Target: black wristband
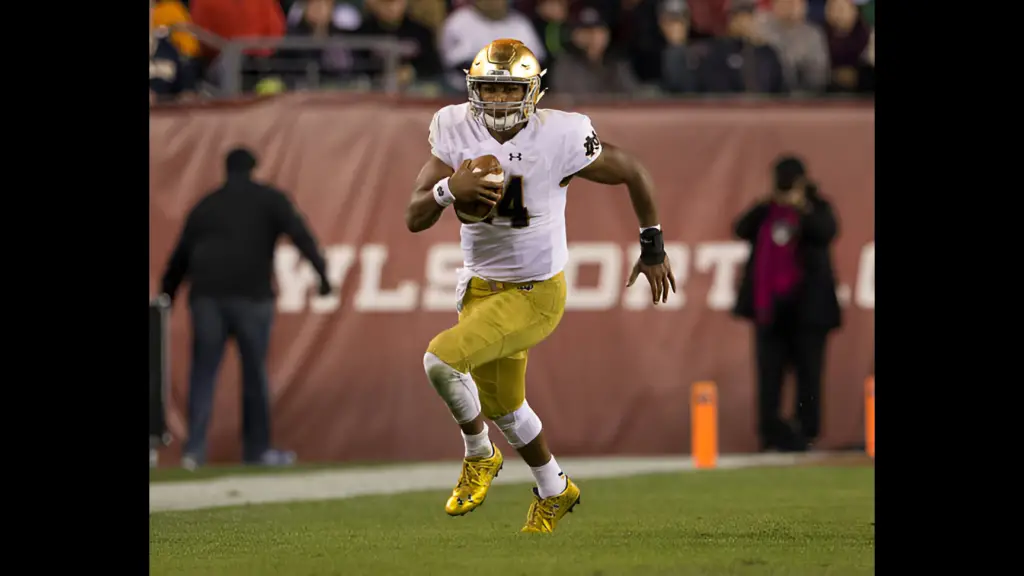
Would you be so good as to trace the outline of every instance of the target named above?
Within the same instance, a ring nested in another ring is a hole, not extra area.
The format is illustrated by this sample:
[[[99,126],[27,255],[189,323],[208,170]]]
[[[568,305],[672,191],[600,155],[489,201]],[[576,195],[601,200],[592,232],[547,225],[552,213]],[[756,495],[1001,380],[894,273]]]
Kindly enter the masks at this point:
[[[664,262],[666,254],[664,248],[663,235],[661,230],[654,228],[649,228],[640,233],[640,239],[641,252],[640,259],[643,264],[651,266],[660,264]]]

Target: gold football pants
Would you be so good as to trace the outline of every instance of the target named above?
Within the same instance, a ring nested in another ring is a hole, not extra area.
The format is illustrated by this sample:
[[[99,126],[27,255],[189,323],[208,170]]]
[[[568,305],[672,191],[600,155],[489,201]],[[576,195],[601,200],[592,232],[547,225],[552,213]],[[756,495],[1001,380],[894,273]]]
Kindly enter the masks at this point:
[[[566,290],[564,272],[547,280],[521,283],[493,282],[474,277],[469,283],[457,325],[437,335],[430,343],[427,350],[459,372],[470,373],[478,388],[483,417],[493,420],[512,412],[521,406],[525,398],[525,378],[528,351],[549,336],[558,324],[565,310]]]

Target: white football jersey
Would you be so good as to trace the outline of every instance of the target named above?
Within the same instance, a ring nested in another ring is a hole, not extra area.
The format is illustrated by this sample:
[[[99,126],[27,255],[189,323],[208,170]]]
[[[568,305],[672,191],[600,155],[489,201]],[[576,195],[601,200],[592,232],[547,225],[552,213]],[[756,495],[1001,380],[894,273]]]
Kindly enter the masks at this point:
[[[561,272],[567,263],[568,255],[565,221],[566,190],[560,183],[598,158],[603,148],[587,115],[539,108],[516,136],[503,144],[496,141],[472,115],[469,103],[444,107],[434,115],[428,132],[432,154],[456,170],[463,161],[491,154],[499,159],[505,174],[505,192],[492,221],[461,225],[461,243],[465,266],[475,275],[488,280],[518,282],[545,280]]]

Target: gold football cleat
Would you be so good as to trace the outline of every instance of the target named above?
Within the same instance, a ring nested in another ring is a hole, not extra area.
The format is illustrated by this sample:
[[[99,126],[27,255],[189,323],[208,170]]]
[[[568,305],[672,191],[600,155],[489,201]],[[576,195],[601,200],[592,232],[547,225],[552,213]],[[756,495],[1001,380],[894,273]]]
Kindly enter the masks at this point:
[[[474,510],[484,502],[492,482],[497,476],[503,466],[503,457],[499,449],[492,444],[493,456],[486,458],[480,458],[464,459],[460,476],[458,482],[445,506],[446,514],[453,516],[461,516]]]
[[[541,499],[536,488],[533,489],[535,500],[531,505],[528,512],[526,524],[520,532],[529,533],[549,533],[553,532],[559,520],[563,518],[567,513],[572,512],[575,506],[580,503],[581,490],[570,478],[566,477],[566,487],[561,494]]]

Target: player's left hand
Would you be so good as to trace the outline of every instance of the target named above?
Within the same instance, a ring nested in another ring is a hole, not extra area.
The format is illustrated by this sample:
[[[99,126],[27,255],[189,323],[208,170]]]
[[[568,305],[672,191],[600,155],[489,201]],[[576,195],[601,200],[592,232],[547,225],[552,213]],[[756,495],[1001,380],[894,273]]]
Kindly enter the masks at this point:
[[[650,284],[654,306],[660,303],[667,302],[669,289],[674,293],[676,292],[676,287],[674,275],[672,271],[667,255],[661,264],[653,265],[645,265],[639,258],[634,266],[627,284],[627,288],[633,285],[641,273],[646,276]]]

